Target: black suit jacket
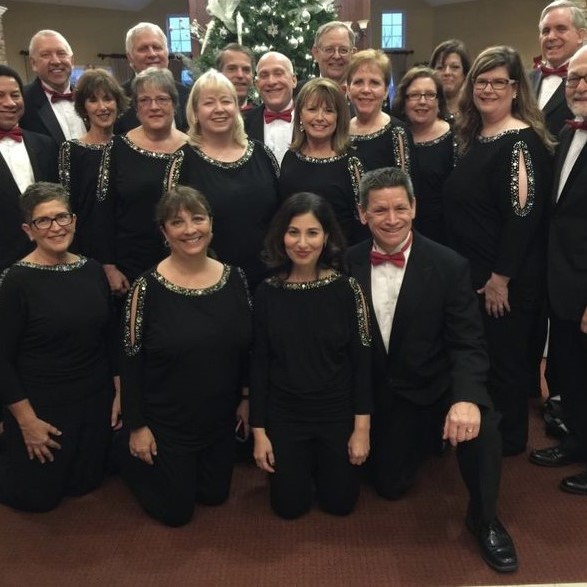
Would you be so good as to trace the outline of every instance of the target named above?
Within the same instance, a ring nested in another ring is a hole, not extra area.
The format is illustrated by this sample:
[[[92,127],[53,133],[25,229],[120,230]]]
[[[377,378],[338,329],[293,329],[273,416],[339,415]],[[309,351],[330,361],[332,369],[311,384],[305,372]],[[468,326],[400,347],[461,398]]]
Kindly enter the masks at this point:
[[[587,145],[583,148],[574,165],[557,202],[556,199],[562,168],[573,137],[576,131],[566,127],[561,133],[555,157],[554,177],[554,187],[552,199],[547,263],[548,273],[548,290],[551,309],[560,319],[579,322],[587,304]]]
[[[564,83],[561,83],[544,107],[542,111],[544,115],[547,128],[556,138],[564,126],[567,119],[572,119],[575,117],[568,107],[566,100]],[[542,79],[541,71],[537,68],[529,72],[529,77],[532,88],[537,98],[539,95],[540,87]]]
[[[21,193],[4,158],[0,154],[0,271],[4,269],[30,252],[32,245],[21,227],[22,219],[19,204]],[[35,181],[43,181],[58,182],[57,164],[58,158],[58,151],[56,143],[48,136],[24,130],[23,139],[33,170]]]
[[[25,87],[23,92],[25,104],[25,112],[19,123],[22,128],[51,137],[58,146],[66,140],[57,118],[42,86],[39,77]]]
[[[178,94],[179,102],[175,114],[175,124],[177,129],[185,132],[188,128],[186,113],[186,107],[190,91],[186,86],[177,82],[175,83]],[[122,134],[127,132],[140,125],[136,115],[136,111],[131,104],[127,111],[116,121],[114,128],[114,134]],[[121,84],[126,94],[129,98],[133,97],[131,88],[132,82],[132,78]]]
[[[469,401],[482,406],[491,406],[486,387],[486,382],[489,365],[477,299],[473,290],[467,261],[455,252],[414,232],[413,243],[396,307],[388,352],[386,352],[372,305],[370,252],[372,248],[371,239],[356,245],[348,251],[347,260],[349,271],[359,282],[368,299],[372,317],[373,375],[375,410],[382,419],[393,408],[393,396],[397,394],[418,405],[430,405],[448,393],[450,402]]]
[[[248,137],[264,143],[264,118],[263,120],[264,104],[253,108],[243,113],[245,128]]]

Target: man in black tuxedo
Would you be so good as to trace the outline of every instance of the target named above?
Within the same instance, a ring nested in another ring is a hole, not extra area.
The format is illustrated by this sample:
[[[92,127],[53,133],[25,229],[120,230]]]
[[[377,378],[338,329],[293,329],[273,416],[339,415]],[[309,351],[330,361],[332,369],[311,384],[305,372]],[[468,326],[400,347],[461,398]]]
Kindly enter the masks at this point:
[[[561,133],[555,159],[555,177],[550,220],[549,241],[547,257],[548,293],[550,308],[550,333],[548,362],[553,364],[557,389],[560,393],[565,423],[570,432],[558,446],[533,451],[530,456],[531,462],[544,466],[556,467],[587,460],[587,216],[587,46],[577,51],[570,60],[566,82],[566,98],[568,106],[574,116]],[[587,471],[563,479],[560,485],[561,489],[576,494],[587,495]]]
[[[556,138],[564,125],[566,119],[572,118],[572,114],[567,105],[563,80],[567,72],[568,61],[581,46],[585,38],[587,24],[583,10],[570,0],[557,0],[547,5],[542,11],[539,22],[539,39],[541,47],[542,62],[539,67],[531,71],[529,76],[532,87],[537,97],[539,106],[544,114],[547,127]]]
[[[291,60],[281,53],[272,51],[263,55],[258,61],[256,71],[256,85],[262,101],[261,105],[250,110],[244,114],[245,122],[245,129],[249,137],[263,142],[273,153],[280,164],[292,140],[293,126],[293,94],[297,81]]]
[[[361,180],[359,213],[362,223],[368,225],[373,238],[350,248],[347,259],[350,273],[359,281],[367,297],[373,318],[372,350],[374,409],[372,423],[370,467],[376,492],[388,499],[398,499],[412,486],[419,467],[441,436],[456,448],[460,469],[470,496],[466,520],[467,527],[475,534],[484,560],[499,573],[517,569],[516,552],[511,538],[497,517],[496,510],[501,467],[501,445],[496,416],[486,389],[488,362],[478,304],[471,282],[467,261],[453,251],[412,231],[416,208],[412,184],[408,175],[400,169],[382,168],[366,173]]]
[[[78,138],[86,133],[86,128],[80,116],[75,112],[73,100],[73,89],[71,85],[71,77],[73,65],[73,52],[68,42],[59,32],[52,30],[40,30],[32,37],[29,46],[29,59],[32,69],[37,75],[36,79],[24,88],[25,112],[20,122],[21,128],[50,136],[58,146],[66,140]]]
[[[169,67],[169,53],[167,39],[161,28],[153,23],[141,22],[127,31],[125,44],[127,58],[131,67],[136,74],[150,67],[155,67],[163,69]],[[175,122],[176,128],[182,131],[186,131],[188,127],[186,115],[186,106],[189,95],[189,89],[181,83],[176,82],[179,99],[179,103],[175,113]],[[137,118],[135,109],[131,107],[117,120],[114,130],[116,134],[121,134],[139,126],[140,124]],[[123,83],[122,86],[127,96],[132,97],[132,78]]]
[[[18,123],[24,112],[23,85],[20,77],[16,71],[6,65],[0,65],[0,273],[9,266],[32,250],[31,243],[22,229],[22,218],[19,206],[19,200],[23,191],[32,183],[39,181],[58,182],[57,167],[57,147],[54,141],[45,135],[21,129]]]

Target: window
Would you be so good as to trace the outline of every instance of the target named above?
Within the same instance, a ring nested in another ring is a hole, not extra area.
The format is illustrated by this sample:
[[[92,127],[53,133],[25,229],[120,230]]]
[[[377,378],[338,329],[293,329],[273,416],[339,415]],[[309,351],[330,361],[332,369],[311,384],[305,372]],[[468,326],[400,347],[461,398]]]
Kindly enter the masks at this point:
[[[170,53],[191,53],[192,48],[191,44],[190,23],[188,15],[172,15],[167,17],[167,34]]]
[[[405,21],[403,12],[396,11],[394,12],[382,12],[382,27],[381,32],[382,44],[381,49],[405,49]]]

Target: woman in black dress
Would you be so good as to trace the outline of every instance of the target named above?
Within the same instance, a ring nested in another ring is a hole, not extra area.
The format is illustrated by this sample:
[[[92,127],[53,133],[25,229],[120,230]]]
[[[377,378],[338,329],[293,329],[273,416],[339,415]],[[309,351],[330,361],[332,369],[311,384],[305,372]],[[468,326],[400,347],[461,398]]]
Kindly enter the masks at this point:
[[[260,258],[262,243],[270,221],[278,206],[278,181],[279,167],[272,153],[264,144],[247,138],[239,108],[237,95],[233,85],[224,75],[213,69],[199,77],[191,91],[187,105],[188,133],[191,147],[187,149],[179,180],[182,185],[192,186],[206,195],[214,212],[214,250],[220,261],[239,266],[245,273],[252,290],[265,275],[265,268]]]
[[[103,264],[112,292],[117,295],[124,295],[135,278],[166,255],[162,237],[155,221],[155,209],[162,195],[176,184],[188,137],[174,127],[174,112],[178,105],[178,93],[170,70],[151,67],[137,74],[132,83],[132,105],[136,110],[140,126],[123,135],[116,135],[106,147],[102,158],[97,196],[96,215],[95,248],[96,258]]]
[[[76,230],[71,250],[90,257],[94,256],[93,248],[94,234],[93,224],[100,163],[106,144],[112,139],[115,120],[126,110],[128,101],[123,90],[110,73],[102,69],[92,69],[86,71],[79,79],[76,87],[74,107],[76,111],[84,121],[88,129],[87,133],[79,138],[66,141],[61,145],[59,157],[59,172],[60,182],[67,190],[72,210],[76,215]]]
[[[280,196],[284,199],[299,191],[309,191],[323,196],[330,204],[349,244],[365,239],[368,233],[358,220],[357,208],[358,196],[358,184],[363,171],[363,165],[350,143],[348,130],[349,126],[349,110],[345,97],[337,84],[326,78],[318,78],[305,83],[296,100],[292,146],[286,153],[282,161],[280,180]]]
[[[24,218],[23,229],[35,244],[35,250],[4,272],[0,288],[0,395],[4,411],[6,451],[0,462],[0,502],[21,510],[41,512],[55,508],[64,496],[82,495],[96,488],[103,478],[107,450],[110,440],[110,423],[114,394],[107,345],[109,334],[109,289],[102,268],[95,261],[67,252],[74,235],[76,219],[69,206],[66,193],[61,185],[39,182],[28,187],[20,200]]]
[[[170,251],[169,256],[137,279],[128,297],[125,314],[124,345],[121,367],[122,402],[125,426],[117,452],[121,473],[142,506],[150,515],[167,525],[180,527],[191,520],[196,502],[211,505],[220,504],[228,498],[234,459],[235,414],[244,426],[248,426],[248,391],[246,387],[251,330],[250,302],[245,279],[241,269],[216,261],[207,255],[212,235],[212,218],[209,204],[201,194],[189,187],[178,186],[163,197],[158,206],[157,219]]]
[[[286,200],[272,222],[266,241],[265,256],[276,274],[259,285],[255,296],[253,361],[251,380],[251,424],[255,440],[254,456],[258,467],[270,473],[271,506],[278,515],[285,518],[296,518],[310,509],[312,501],[312,480],[315,484],[318,503],[323,510],[336,515],[346,515],[352,511],[359,494],[359,472],[356,466],[362,464],[368,456],[371,401],[370,361],[370,338],[367,311],[362,293],[356,281],[340,273],[342,237],[331,208],[323,198],[311,193],[297,193]]]
[[[368,49],[357,53],[352,56],[347,77],[349,98],[356,114],[350,121],[350,138],[357,151],[366,171],[383,167],[396,167],[410,173],[412,151],[411,138],[400,119],[391,116],[382,111],[383,102],[387,97],[392,74],[391,63],[388,57],[380,50]]]
[[[457,127],[460,159],[445,184],[444,197],[449,245],[470,260],[473,284],[479,296],[490,358],[489,390],[496,409],[502,413],[501,427],[504,455],[515,455],[525,450],[528,437],[528,391],[537,366],[532,363],[537,328],[545,293],[545,255],[546,231],[544,213],[552,187],[552,159],[553,141],[547,130],[530,88],[519,54],[511,47],[500,46],[487,48],[476,59],[466,80],[461,101],[461,115]]]
[[[417,213],[413,224],[419,233],[438,242],[446,244],[444,213],[442,199],[442,191],[444,183],[454,167],[456,155],[456,144],[453,132],[444,118],[445,112],[445,102],[440,83],[432,70],[426,67],[414,67],[407,72],[398,85],[392,107],[392,113],[406,121],[414,142],[412,168],[412,180],[417,189]]]

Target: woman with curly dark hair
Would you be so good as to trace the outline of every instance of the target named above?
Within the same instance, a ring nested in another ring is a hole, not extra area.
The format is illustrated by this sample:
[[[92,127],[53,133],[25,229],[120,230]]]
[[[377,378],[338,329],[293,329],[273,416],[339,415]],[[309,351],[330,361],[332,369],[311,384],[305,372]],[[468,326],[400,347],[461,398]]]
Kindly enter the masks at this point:
[[[255,442],[254,457],[259,468],[270,473],[271,506],[283,518],[297,518],[309,510],[312,502],[312,480],[315,484],[317,500],[323,510],[336,515],[345,515],[351,512],[359,495],[359,473],[356,466],[362,464],[368,456],[371,403],[370,380],[370,338],[367,311],[363,295],[356,281],[340,273],[343,238],[331,207],[322,197],[303,191],[286,200],[272,221],[265,243],[265,261],[276,272],[257,287],[254,308],[254,343],[251,388],[251,423]]]

